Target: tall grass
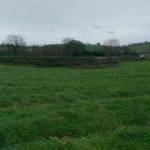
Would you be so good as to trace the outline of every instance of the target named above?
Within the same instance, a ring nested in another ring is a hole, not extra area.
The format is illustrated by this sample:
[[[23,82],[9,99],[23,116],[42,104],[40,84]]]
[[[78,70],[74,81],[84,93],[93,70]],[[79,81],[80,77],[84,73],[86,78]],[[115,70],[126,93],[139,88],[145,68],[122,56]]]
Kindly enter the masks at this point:
[[[1,65],[0,68],[0,149],[5,150],[87,150],[121,150],[142,150],[149,149],[150,143],[150,82],[150,61],[142,61],[123,64],[116,68],[98,69],[82,69],[50,68],[43,68],[25,67]]]

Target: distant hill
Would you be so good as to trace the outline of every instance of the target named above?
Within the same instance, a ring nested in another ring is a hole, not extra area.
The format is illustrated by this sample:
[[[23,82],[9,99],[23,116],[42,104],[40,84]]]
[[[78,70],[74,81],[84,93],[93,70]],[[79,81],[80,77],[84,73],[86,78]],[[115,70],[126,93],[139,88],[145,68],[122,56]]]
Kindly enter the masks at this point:
[[[149,53],[150,55],[150,42],[143,42],[145,43],[140,43],[129,45],[129,47],[130,49],[139,53]]]

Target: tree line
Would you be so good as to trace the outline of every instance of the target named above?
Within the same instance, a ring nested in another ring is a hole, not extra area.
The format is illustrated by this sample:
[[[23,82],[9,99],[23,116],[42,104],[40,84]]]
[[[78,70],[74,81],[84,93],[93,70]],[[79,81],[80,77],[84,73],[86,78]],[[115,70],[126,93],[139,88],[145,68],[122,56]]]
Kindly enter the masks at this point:
[[[114,39],[109,39],[105,41],[103,45],[102,45],[99,43],[96,44],[84,43],[78,40],[76,40],[72,38],[67,38],[63,39],[61,44],[57,44],[45,45],[41,46],[37,45],[28,46],[25,39],[26,38],[21,35],[12,34],[8,35],[4,41],[0,46],[0,55],[3,56],[30,56],[34,57],[39,56],[69,56],[73,57],[80,56],[117,56],[136,55],[137,53],[131,50],[130,49],[128,46],[120,46],[119,41],[120,40]]]

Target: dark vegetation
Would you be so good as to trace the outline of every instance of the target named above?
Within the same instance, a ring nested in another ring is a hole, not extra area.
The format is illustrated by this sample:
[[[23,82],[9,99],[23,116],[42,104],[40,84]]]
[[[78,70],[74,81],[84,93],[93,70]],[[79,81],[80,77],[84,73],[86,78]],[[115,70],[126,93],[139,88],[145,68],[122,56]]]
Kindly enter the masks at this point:
[[[137,53],[130,50],[130,48],[126,46],[118,46],[114,47],[108,46],[102,46],[98,44],[85,44],[79,41],[75,41],[75,40],[65,44],[46,45],[42,46],[35,45],[31,46],[23,46],[5,45],[0,45],[0,56],[36,56],[34,57],[41,56],[39,57],[44,56],[71,56],[75,57],[80,56],[123,56],[136,55]]]
[[[107,47],[95,45],[85,45],[82,43],[78,41],[72,41],[71,43],[63,44],[52,45],[38,46],[25,46],[23,47],[17,46],[14,52],[14,48],[10,45],[1,45],[0,58],[0,63],[15,64],[21,64],[39,66],[52,67],[79,66],[89,66],[102,67],[113,66],[117,64],[117,60],[115,60],[110,57],[115,56],[121,57],[124,56],[135,56],[135,53],[131,52],[127,47]]]
[[[134,51],[129,49],[129,47],[125,46],[119,46],[118,42],[117,40],[113,40],[107,41],[107,45],[95,44],[86,44],[76,40],[69,38],[64,39],[63,43],[61,44],[45,45],[41,46],[35,45],[31,46],[27,46],[24,38],[20,35],[8,35],[5,42],[4,43],[0,45],[0,62],[2,63],[23,64],[41,66],[55,66],[53,67],[62,66],[90,66],[112,66],[116,64],[116,61],[112,61],[111,57],[134,56],[138,54]]]
[[[134,58],[134,59],[141,54],[150,54],[149,51],[150,43],[148,42],[133,44],[132,44],[125,46],[121,46],[119,45],[119,41],[115,39],[110,39],[105,41],[104,45],[99,44],[101,43],[93,44],[87,44],[80,41],[69,38],[64,39],[62,44],[56,44],[39,46],[37,45],[27,46],[26,43],[25,39],[22,35],[8,35],[4,43],[0,45],[0,63],[6,63],[31,65],[42,66],[52,66],[56,67],[61,66],[90,66],[88,65],[97,66],[106,66],[111,66],[115,64],[112,60],[113,57],[117,62],[116,56],[118,58]]]
[[[114,59],[108,59],[110,58],[104,59],[100,59],[93,57],[46,57],[48,56],[41,57],[23,56],[1,56],[0,59],[0,63],[9,64],[29,65],[30,65],[42,67],[87,67],[85,68],[90,67],[94,68],[97,67],[109,67],[116,66],[118,63],[118,61]]]

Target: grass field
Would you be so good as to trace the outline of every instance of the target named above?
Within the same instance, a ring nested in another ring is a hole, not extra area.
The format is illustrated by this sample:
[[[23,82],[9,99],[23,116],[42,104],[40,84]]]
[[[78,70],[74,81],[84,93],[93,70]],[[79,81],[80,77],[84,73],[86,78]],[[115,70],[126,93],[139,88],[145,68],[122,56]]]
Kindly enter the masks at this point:
[[[150,54],[150,44],[142,44],[144,45],[141,44],[139,45],[131,46],[131,48],[130,46],[131,50],[141,53],[146,53]]]
[[[83,69],[51,68],[38,68],[0,65],[0,149],[5,150],[149,150],[150,148],[150,61],[141,61],[122,64],[118,67],[114,68],[100,69]]]

